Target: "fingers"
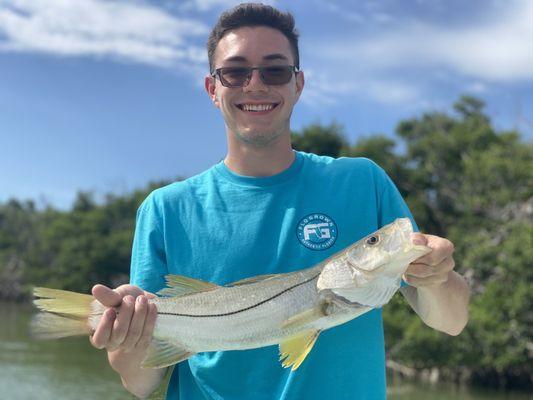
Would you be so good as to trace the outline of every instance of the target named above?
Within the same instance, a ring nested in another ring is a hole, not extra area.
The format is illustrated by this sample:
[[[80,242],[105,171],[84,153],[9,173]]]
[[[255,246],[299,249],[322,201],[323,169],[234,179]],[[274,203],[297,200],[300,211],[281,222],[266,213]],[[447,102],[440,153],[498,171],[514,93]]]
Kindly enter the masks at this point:
[[[127,334],[122,343],[121,347],[127,352],[134,348],[141,337],[143,333],[145,322],[149,307],[148,302],[145,296],[138,296],[135,301],[134,311],[131,320]]]
[[[409,275],[404,275],[403,279],[410,285],[418,288],[436,285],[440,285],[444,283],[448,280],[448,274],[440,274],[436,275],[433,275],[425,278],[421,278]]]
[[[90,337],[90,341],[93,346],[99,349],[102,349],[106,347],[109,341],[111,333],[112,328],[115,320],[116,314],[114,309],[107,309],[103,314],[101,319],[94,333]]]
[[[405,274],[420,278],[428,277],[436,274],[440,274],[447,273],[454,269],[455,265],[454,259],[450,257],[451,258],[447,258],[439,264],[434,266],[421,263],[417,260],[417,261],[409,265],[408,269],[406,270]]]
[[[135,307],[135,300],[132,296],[128,295],[123,298],[123,299],[117,316],[115,320],[109,341],[108,345],[106,347],[108,351],[112,351],[116,350],[120,346],[121,346],[129,332],[130,325]]]
[[[141,295],[136,298],[130,295],[126,295],[122,300],[122,302],[116,313],[114,309],[109,308],[103,313],[102,318],[90,341],[93,346],[100,349],[104,348],[111,352],[119,349],[126,352],[138,349],[145,349],[149,344],[151,340],[157,316],[157,309],[155,305],[149,303],[147,296]]]
[[[128,295],[130,295],[134,297],[135,298],[146,293],[140,288],[136,286],[128,284],[124,284],[114,289],[115,292],[119,294],[122,298]]]
[[[454,269],[455,263],[453,258],[449,257],[439,264],[434,266],[424,264],[417,262],[411,264],[404,275],[404,280],[409,284],[416,287],[443,284],[448,280],[449,273]]]
[[[157,317],[157,307],[153,304],[149,304],[148,309],[147,315],[145,321],[143,331],[141,336],[137,343],[136,348],[139,349],[146,349],[151,341]]]
[[[427,254],[416,260],[416,263],[420,263],[430,265],[437,265],[441,263],[446,259],[452,256],[454,250],[454,246],[452,242],[445,238],[427,234],[423,235],[427,241],[427,246],[433,250]],[[418,237],[413,239],[413,241],[420,239]]]
[[[418,245],[427,245],[428,240],[427,239],[425,235],[419,232],[414,232],[411,237],[413,244]]]
[[[96,284],[98,285],[93,286],[92,291],[94,298],[102,304],[107,307],[117,307],[121,304],[123,296],[116,292],[116,291],[109,288],[100,284]]]
[[[157,297],[154,294],[144,291],[138,287],[133,285],[127,284],[119,286],[115,289],[111,289],[101,284],[96,284],[92,289],[92,293],[96,300],[97,300],[105,306],[108,307],[117,307],[121,304],[122,300],[125,296],[130,295],[135,298],[141,295],[145,295],[149,298]]]
[[[96,300],[106,307],[95,331],[91,336],[90,341],[93,346],[100,349],[106,348],[109,352],[119,349],[128,351],[138,346],[139,342],[145,340],[150,341],[157,314],[156,306],[148,304],[148,298],[155,298],[154,294],[144,291],[135,285],[122,285],[113,290],[101,284],[92,287],[92,293]],[[149,332],[144,331],[148,328]]]

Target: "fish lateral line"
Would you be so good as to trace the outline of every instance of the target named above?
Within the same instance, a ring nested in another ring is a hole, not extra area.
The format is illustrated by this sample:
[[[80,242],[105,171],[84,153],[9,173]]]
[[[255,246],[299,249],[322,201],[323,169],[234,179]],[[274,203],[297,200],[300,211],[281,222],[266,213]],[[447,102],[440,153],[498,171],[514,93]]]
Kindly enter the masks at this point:
[[[314,276],[306,280],[296,284],[266,299],[245,308],[225,313],[219,314],[185,314],[169,312],[158,312],[159,315],[170,315],[186,317],[196,317],[200,318],[205,317],[220,317],[232,315],[247,311],[262,305],[286,293],[295,288],[306,284],[311,282],[319,278],[320,272]]]

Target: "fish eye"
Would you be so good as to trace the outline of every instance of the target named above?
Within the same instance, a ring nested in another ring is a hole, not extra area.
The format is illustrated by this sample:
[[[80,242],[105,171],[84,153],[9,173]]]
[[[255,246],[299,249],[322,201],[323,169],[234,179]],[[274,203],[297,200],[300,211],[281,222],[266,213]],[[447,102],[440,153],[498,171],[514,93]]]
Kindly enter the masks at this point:
[[[368,238],[367,237],[366,243],[369,245],[374,245],[378,243],[379,241],[379,236],[377,235],[373,235]]]

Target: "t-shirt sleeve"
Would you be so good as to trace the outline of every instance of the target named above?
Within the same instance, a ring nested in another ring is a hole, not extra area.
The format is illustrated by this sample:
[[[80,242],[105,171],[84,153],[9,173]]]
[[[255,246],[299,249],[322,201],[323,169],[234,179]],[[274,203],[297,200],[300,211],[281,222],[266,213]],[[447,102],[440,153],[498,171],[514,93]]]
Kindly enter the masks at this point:
[[[161,226],[161,219],[157,210],[157,206],[149,197],[143,203],[137,211],[136,225],[133,243],[130,273],[130,283],[150,292],[155,293],[165,286],[165,275],[168,274],[165,249],[164,237]]]
[[[381,227],[392,222],[397,218],[408,217],[411,221],[414,231],[420,231],[407,205],[396,186],[391,179],[382,168],[376,165],[376,177],[378,189],[378,224]],[[401,287],[409,286],[402,278]]]
[[[418,231],[418,227],[408,207],[397,188],[391,179],[382,168],[376,165],[374,170],[377,188],[377,196],[378,202],[377,206],[378,212],[378,226],[381,227],[390,223],[391,223],[398,218],[407,217],[412,221],[414,231]]]

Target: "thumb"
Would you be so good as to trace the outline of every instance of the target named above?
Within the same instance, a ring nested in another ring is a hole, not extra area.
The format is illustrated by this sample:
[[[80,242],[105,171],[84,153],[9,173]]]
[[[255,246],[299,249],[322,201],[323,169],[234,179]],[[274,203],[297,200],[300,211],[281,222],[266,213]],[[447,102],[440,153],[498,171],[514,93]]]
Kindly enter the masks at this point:
[[[98,284],[92,287],[92,293],[95,299],[103,305],[107,307],[117,307],[121,304],[122,300],[122,296],[113,290],[101,284]]]
[[[423,234],[419,232],[414,232],[411,237],[412,243],[416,245],[427,245],[428,241],[426,236]]]

